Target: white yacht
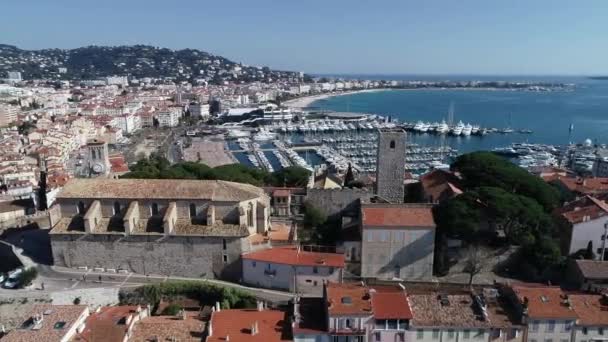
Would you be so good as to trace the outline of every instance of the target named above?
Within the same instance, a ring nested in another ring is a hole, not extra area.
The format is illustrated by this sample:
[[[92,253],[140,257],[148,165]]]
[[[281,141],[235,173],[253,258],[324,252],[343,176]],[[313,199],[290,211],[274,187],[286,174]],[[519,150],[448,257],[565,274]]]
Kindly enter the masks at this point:
[[[258,141],[264,141],[273,139],[276,137],[276,133],[271,132],[265,129],[260,129],[261,130],[258,132],[253,136],[253,140]]]
[[[475,135],[479,133],[480,129],[480,126],[478,125],[473,125],[472,127],[471,134]]]
[[[465,136],[470,136],[472,132],[472,127],[471,125],[467,123],[462,130],[462,135]]]
[[[449,132],[449,128],[445,120],[441,120],[443,121],[441,123],[437,125],[436,130],[437,133],[440,134],[445,134]]]
[[[464,128],[464,123],[463,125],[462,121],[459,121],[457,125],[452,128],[451,133],[456,136],[457,136],[461,135]]]

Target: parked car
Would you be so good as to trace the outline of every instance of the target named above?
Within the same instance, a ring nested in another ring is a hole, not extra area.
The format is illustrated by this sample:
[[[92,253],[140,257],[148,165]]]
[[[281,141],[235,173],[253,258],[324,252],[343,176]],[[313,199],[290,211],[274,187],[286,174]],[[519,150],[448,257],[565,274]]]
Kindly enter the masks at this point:
[[[23,272],[23,268],[19,268],[10,272],[9,271],[8,277],[1,286],[8,289],[12,289],[18,286],[20,282],[20,276]]]
[[[5,274],[4,273],[0,273],[0,284],[6,280],[7,278]]]

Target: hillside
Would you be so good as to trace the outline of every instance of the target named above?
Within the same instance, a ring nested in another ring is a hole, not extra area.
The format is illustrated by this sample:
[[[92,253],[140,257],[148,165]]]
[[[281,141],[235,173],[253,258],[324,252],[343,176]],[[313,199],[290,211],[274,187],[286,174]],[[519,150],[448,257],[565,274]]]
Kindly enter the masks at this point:
[[[6,77],[8,71],[21,71],[23,79],[90,79],[115,75],[124,76],[162,78],[181,80],[205,79],[212,83],[218,83],[224,81],[257,81],[268,82],[280,79],[290,79],[299,77],[299,73],[295,72],[271,70],[267,67],[250,67],[232,61],[226,58],[195,49],[174,50],[143,45],[125,46],[90,46],[73,49],[59,49],[23,50],[11,45],[0,44],[0,77]]]

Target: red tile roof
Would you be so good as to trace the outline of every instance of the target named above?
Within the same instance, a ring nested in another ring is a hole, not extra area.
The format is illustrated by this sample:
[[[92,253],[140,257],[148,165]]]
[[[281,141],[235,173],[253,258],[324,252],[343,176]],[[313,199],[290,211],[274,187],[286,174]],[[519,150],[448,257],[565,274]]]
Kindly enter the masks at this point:
[[[574,224],[596,219],[607,215],[608,211],[608,206],[605,202],[590,196],[585,197],[572,202],[557,211],[568,221]]]
[[[608,301],[598,294],[574,294],[568,296],[568,300],[569,300],[579,318],[577,322],[578,325],[591,326],[604,326],[608,325]]]
[[[581,178],[563,177],[559,176],[561,177],[557,177],[557,181],[571,191],[574,192],[591,195],[595,194],[608,193],[608,178]]]
[[[372,315],[372,308],[371,297],[368,291],[368,288],[360,284],[346,284],[330,283],[332,282],[326,284],[328,311],[330,315]]]
[[[276,310],[267,310],[259,311],[252,309],[228,309],[213,313],[211,319],[212,335],[206,338],[206,342],[227,341],[227,335],[231,342],[267,342],[291,340],[288,332],[289,326],[284,312]],[[251,331],[252,327],[257,321],[257,333],[252,335]]]
[[[313,252],[299,250],[299,248],[295,246],[285,246],[283,247],[277,247],[244,254],[242,257],[244,259],[281,264],[303,266],[318,266],[335,267],[344,268],[344,254]]]
[[[413,317],[407,297],[407,295],[404,290],[399,290],[385,291],[378,289],[374,289],[371,294],[373,314],[375,319],[410,319]]]
[[[364,226],[389,227],[435,227],[431,206],[423,205],[404,204],[402,205],[366,205],[362,206],[362,218]]]
[[[559,287],[555,287],[538,285],[513,285],[512,288],[521,303],[528,302],[528,316],[531,318],[556,319],[573,319],[577,318],[577,313],[565,302],[565,293]]]
[[[85,320],[85,329],[72,340],[74,341],[100,342],[107,341],[122,341],[128,330],[127,318],[132,315],[137,315],[138,306],[114,306],[110,307],[104,307],[98,312],[92,314]]]

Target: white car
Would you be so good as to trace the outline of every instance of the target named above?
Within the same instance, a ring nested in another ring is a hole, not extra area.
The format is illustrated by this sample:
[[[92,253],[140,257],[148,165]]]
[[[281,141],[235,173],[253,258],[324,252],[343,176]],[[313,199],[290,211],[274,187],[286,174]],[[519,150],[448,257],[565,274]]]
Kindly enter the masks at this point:
[[[12,289],[18,286],[20,281],[19,278],[21,274],[22,272],[23,274],[23,268],[19,268],[17,269],[12,271],[8,273],[8,277],[6,281],[2,284],[3,287],[8,289]]]
[[[7,278],[5,275],[6,274],[0,273],[0,283],[4,282]]]

